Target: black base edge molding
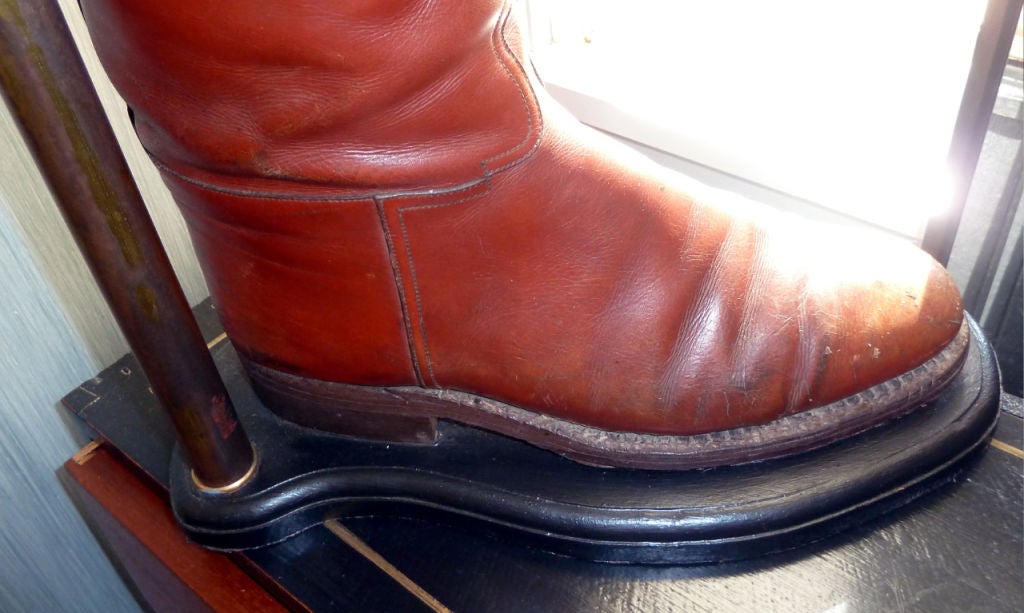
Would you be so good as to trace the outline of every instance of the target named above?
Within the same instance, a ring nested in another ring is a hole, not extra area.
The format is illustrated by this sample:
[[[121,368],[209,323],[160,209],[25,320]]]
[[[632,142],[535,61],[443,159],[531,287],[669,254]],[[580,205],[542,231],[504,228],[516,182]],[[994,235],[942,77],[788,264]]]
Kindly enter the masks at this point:
[[[260,457],[258,473],[243,488],[230,494],[198,490],[178,450],[173,455],[169,476],[172,506],[188,537],[203,546],[226,550],[255,548],[281,541],[329,518],[394,514],[481,528],[523,544],[564,555],[612,563],[695,564],[739,559],[797,547],[877,517],[958,479],[985,446],[999,414],[999,374],[992,349],[972,319],[971,346],[962,371],[937,399],[910,415],[825,448],[787,458],[714,469],[671,472],[598,468],[582,465],[518,440],[444,421],[436,445],[389,444],[350,439],[296,426],[273,415],[256,398],[229,343],[218,344],[213,351],[238,411]]]

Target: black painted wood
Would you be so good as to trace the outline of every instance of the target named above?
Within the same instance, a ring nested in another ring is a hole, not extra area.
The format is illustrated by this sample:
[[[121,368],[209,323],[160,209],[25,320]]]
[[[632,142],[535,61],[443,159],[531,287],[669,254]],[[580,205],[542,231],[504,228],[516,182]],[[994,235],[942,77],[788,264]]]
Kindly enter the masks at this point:
[[[275,579],[287,591],[300,598],[304,605],[314,611],[390,611],[399,612],[432,610],[410,592],[400,587],[390,576],[344,544],[321,524],[277,545],[246,552],[246,557]]]
[[[600,564],[554,555],[476,527],[387,516],[346,519],[344,524],[433,596],[455,610],[837,610],[1017,611],[1024,605],[1022,573],[1021,459],[989,446],[952,487],[943,488],[886,515],[800,549],[738,562],[699,566],[629,566]],[[315,610],[361,609],[415,610],[423,605],[323,527],[316,527],[289,541],[246,552],[246,556]],[[66,401],[108,438],[112,437],[152,475],[167,476],[167,458],[152,450],[169,448],[170,431],[148,431],[137,407],[148,404],[144,387],[128,381],[121,369],[132,364],[129,356],[69,395]],[[1019,450],[1023,436],[1020,419],[1004,412],[995,438]]]
[[[651,471],[596,468],[585,466],[518,441],[454,423],[442,423],[440,440],[434,445],[386,444],[334,436],[288,424],[262,407],[253,394],[229,344],[222,344],[214,351],[240,415],[263,461],[256,477],[242,489],[229,495],[197,489],[185,462],[177,455],[169,477],[173,507],[187,534],[202,545],[231,550],[256,547],[291,536],[329,517],[390,513],[421,516],[441,521],[482,522],[516,540],[561,553],[600,561],[658,563],[702,563],[734,559],[790,548],[822,537],[900,505],[953,478],[959,460],[985,439],[997,416],[998,380],[991,350],[976,327],[966,364],[948,391],[922,411],[822,450],[784,459],[702,471]]]
[[[1021,591],[1021,497],[1020,460],[991,448],[958,487],[943,489],[908,507],[827,540],[797,550],[736,562],[703,566],[669,567],[605,565],[555,556],[495,539],[481,532],[472,533],[422,521],[374,518],[347,520],[347,526],[452,609],[463,611],[828,611],[1019,611],[1024,601]],[[443,552],[443,560],[426,552]]]

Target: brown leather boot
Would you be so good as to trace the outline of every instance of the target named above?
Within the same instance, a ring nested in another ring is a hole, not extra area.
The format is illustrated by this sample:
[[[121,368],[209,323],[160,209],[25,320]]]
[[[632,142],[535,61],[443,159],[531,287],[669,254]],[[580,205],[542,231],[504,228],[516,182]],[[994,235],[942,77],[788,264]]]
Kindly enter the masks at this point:
[[[357,2],[83,0],[87,22],[106,70],[135,113],[137,131],[183,210],[220,317],[267,406],[290,421],[346,434],[400,441],[432,441],[437,417],[481,426],[593,464],[656,468],[701,467],[763,459],[823,445],[905,413],[934,395],[956,373],[969,340],[958,293],[946,271],[917,249],[692,198],[671,175],[581,126],[549,100],[527,68],[517,24],[500,0],[404,0]]]

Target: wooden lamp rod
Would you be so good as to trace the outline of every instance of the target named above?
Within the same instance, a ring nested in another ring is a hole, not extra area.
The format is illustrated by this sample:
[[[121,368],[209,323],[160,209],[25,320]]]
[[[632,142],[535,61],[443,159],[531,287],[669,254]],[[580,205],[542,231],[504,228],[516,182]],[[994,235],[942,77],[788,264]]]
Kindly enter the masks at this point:
[[[0,0],[0,80],[11,108],[71,230],[121,328],[147,376],[154,391],[176,428],[178,440],[199,486],[220,491],[239,487],[255,471],[256,456],[235,412],[112,131],[56,0]]]

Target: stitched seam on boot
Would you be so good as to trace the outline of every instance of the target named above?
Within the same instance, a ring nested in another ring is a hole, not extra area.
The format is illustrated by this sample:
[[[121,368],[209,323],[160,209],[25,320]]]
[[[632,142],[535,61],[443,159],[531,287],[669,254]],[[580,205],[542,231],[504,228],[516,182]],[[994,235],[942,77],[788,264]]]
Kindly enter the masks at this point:
[[[417,311],[418,327],[422,341],[424,355],[427,365],[427,369],[431,382],[435,387],[439,387],[433,368],[425,324],[424,312],[420,289],[405,217],[406,211],[421,211],[442,208],[458,204],[484,196],[490,192],[491,184],[487,179],[485,189],[479,193],[470,195],[453,201],[434,204],[399,206],[396,210],[406,253]],[[463,188],[467,190],[474,186]]]
[[[490,191],[490,176],[514,166],[529,158],[539,147],[541,141],[539,134],[543,127],[543,120],[535,92],[528,78],[525,85],[529,90],[529,95],[496,45],[495,37],[492,37],[492,49],[500,64],[518,90],[526,112],[527,131],[522,140],[511,148],[481,161],[481,167],[485,175],[486,189],[479,193],[449,202],[426,205],[412,205],[396,208],[408,263],[417,313],[417,326],[422,342],[424,356],[430,381],[435,387],[439,387],[434,371],[430,352],[420,288],[405,217],[406,210],[425,210],[441,208],[457,204],[483,196]],[[512,15],[511,5],[506,2],[503,15],[496,29],[506,53],[511,57],[519,71],[525,77],[525,70],[507,40],[506,31]],[[419,364],[412,327],[412,319],[408,309],[404,290],[399,290],[405,316],[411,354],[417,378],[422,381],[422,370]],[[522,156],[494,169],[488,168],[488,164],[514,152],[532,140],[533,144]],[[389,249],[394,250],[383,209],[383,201],[387,196],[379,196],[374,198],[381,206],[382,221]],[[475,181],[455,188],[446,193],[453,194],[478,187],[479,182]],[[402,286],[399,276],[401,272],[394,259],[397,285]],[[395,194],[391,197],[401,197],[415,194]],[[538,119],[536,126],[533,117],[535,108]]]
[[[397,254],[394,249],[393,234],[390,230],[383,207],[386,200],[395,198],[422,197],[434,197],[446,195],[454,195],[485,185],[486,189],[477,194],[444,203],[398,207],[397,211],[411,277],[418,317],[418,326],[423,342],[428,374],[434,385],[438,385],[433,371],[424,323],[422,304],[410,243],[404,220],[404,210],[440,208],[467,201],[487,194],[490,190],[490,179],[486,178],[438,192],[427,190],[416,192],[368,195],[361,195],[357,197],[319,197],[304,199],[311,202],[347,204],[353,202],[371,200],[377,204],[378,212],[388,251],[388,257],[396,285],[402,311],[407,343],[414,374],[419,384],[425,386],[422,369],[416,348],[412,317],[409,308]],[[184,182],[200,188],[235,196],[272,200],[303,200],[302,194],[285,194],[261,192],[247,192],[224,188],[182,175],[160,163],[154,158],[154,162],[160,170]]]
[[[527,133],[521,141],[507,150],[485,159],[480,163],[484,173],[488,175],[502,171],[520,163],[536,151],[540,144],[539,129],[543,127],[543,119],[536,95],[521,63],[512,50],[506,38],[506,30],[512,16],[512,9],[510,4],[506,2],[503,16],[496,29],[502,45],[507,53],[513,60],[521,75],[526,79],[529,95],[514,73],[503,55],[495,45],[494,37],[492,37],[492,47],[495,56],[520,93],[523,104],[526,110],[527,126]],[[533,138],[533,146],[520,157],[493,169],[488,168],[488,164],[513,152],[527,144]],[[535,126],[533,116],[534,109],[536,109],[539,126]],[[533,105],[529,104],[532,99]],[[535,132],[538,136],[534,137]]]
[[[409,354],[414,374],[419,385],[425,387],[415,345],[415,340],[410,325],[411,319],[405,293],[404,285],[401,281],[401,271],[395,254],[392,234],[386,221],[386,215],[383,203],[380,198],[374,198],[388,252],[388,259],[392,269],[393,278],[398,294],[403,316],[403,325]]]
[[[394,191],[368,191],[355,194],[316,194],[301,192],[284,192],[261,190],[251,190],[226,187],[185,175],[167,166],[147,152],[152,162],[159,171],[190,185],[218,193],[248,198],[268,200],[292,200],[303,203],[346,204],[359,201],[374,200],[385,200],[397,198],[434,197],[450,194],[454,195],[481,185],[489,180],[489,176],[478,178],[456,185]],[[322,186],[327,189],[333,186]]]
[[[270,200],[293,200],[313,202],[331,202],[344,203],[375,198],[379,193],[370,192],[350,195],[334,194],[313,194],[301,192],[280,192],[226,187],[200,179],[191,177],[171,168],[162,162],[147,150],[146,154],[157,169],[181,181],[211,191],[236,196]]]

